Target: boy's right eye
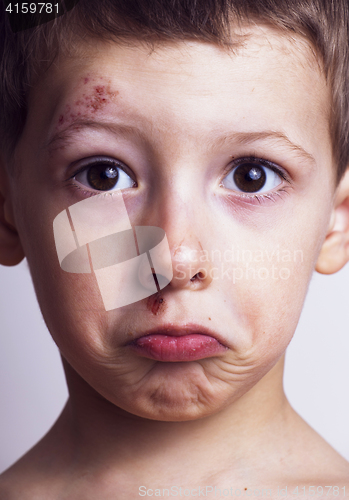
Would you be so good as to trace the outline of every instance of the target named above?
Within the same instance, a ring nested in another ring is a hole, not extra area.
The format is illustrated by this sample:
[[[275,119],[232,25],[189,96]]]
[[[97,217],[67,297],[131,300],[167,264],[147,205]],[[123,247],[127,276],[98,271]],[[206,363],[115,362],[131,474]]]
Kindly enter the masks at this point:
[[[96,158],[94,161],[84,166],[73,178],[79,183],[91,190],[103,191],[108,192],[131,187],[134,187],[136,183],[126,172],[122,164],[114,160],[106,158]]]

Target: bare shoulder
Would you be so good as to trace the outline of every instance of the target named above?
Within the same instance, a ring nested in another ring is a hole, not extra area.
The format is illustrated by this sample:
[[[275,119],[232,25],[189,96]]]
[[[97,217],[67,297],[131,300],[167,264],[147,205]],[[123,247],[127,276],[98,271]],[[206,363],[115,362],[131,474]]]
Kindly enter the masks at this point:
[[[14,464],[0,475],[0,500],[64,500],[62,493],[67,480],[67,476],[64,465],[59,461],[57,462],[54,451],[48,449],[44,455],[42,452],[42,447],[40,442]]]
[[[294,480],[290,481],[290,486],[300,487],[319,486],[318,495],[320,495],[323,487],[323,496],[328,498],[333,494],[333,498],[337,496],[349,496],[349,462],[343,457],[321,436],[311,427],[295,412],[293,416],[295,423],[295,432],[289,438],[290,445],[288,449],[288,460],[283,463],[289,465],[289,469],[285,476]],[[332,486],[332,488],[325,489],[324,486]],[[310,491],[309,496],[313,496]]]
[[[0,500],[54,500],[58,499],[65,477],[68,464],[72,463],[72,455],[69,437],[64,431],[62,423],[63,421],[62,413],[56,422],[46,435],[15,463],[0,475]]]
[[[18,461],[0,475],[0,496],[1,500],[31,500],[35,498],[39,499],[43,498],[42,496],[43,491],[40,492],[42,481],[36,468],[31,466],[31,453],[29,452]]]
[[[292,409],[287,414],[282,426],[282,432],[275,430],[268,431],[268,443],[260,452],[256,460],[254,470],[250,472],[251,480],[250,486],[245,473],[245,488],[253,488],[257,491],[264,491],[266,496],[277,499],[283,497],[297,499],[316,498],[331,499],[343,499],[349,496],[349,462],[344,458],[322,437],[311,427]]]

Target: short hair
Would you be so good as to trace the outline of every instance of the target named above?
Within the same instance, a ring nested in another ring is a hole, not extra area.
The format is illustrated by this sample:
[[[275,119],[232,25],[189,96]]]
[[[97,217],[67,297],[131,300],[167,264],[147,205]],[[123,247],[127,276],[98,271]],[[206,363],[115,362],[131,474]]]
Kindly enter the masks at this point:
[[[321,69],[331,90],[332,100],[330,104],[330,129],[333,157],[337,169],[336,176],[337,184],[342,177],[349,163],[349,0],[132,0],[79,0],[72,10],[54,20],[31,29],[13,33],[4,11],[0,13],[0,67],[1,77],[0,100],[0,146],[5,155],[11,156],[24,128],[27,112],[28,93],[38,77],[43,74],[60,53],[87,37],[118,41],[137,40],[152,44],[157,41],[182,40],[199,40],[227,46],[231,45],[233,25],[266,24],[288,35],[305,38],[320,63]]]

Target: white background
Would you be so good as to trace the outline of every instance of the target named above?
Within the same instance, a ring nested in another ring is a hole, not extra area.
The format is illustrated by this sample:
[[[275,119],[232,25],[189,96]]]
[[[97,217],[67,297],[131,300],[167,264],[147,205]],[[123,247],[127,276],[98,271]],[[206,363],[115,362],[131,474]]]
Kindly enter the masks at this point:
[[[39,440],[53,424],[63,407],[67,397],[67,390],[59,353],[47,330],[38,307],[26,262],[14,268],[0,267],[0,472],[6,469]],[[349,265],[339,273],[332,276],[314,275],[299,326],[288,349],[286,357],[285,389],[290,402],[297,412],[349,461],[349,362]]]

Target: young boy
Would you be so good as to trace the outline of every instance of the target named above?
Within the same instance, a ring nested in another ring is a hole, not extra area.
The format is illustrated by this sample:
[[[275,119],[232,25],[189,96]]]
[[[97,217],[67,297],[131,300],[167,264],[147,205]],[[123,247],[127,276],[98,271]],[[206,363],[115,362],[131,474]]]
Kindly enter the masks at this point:
[[[284,352],[295,330],[313,270],[329,274],[340,270],[349,261],[349,62],[348,53],[349,14],[346,0],[268,0],[122,2],[81,0],[73,10],[51,23],[12,35],[5,17],[2,22],[3,39],[1,109],[0,262],[12,266],[27,257],[43,317],[61,354],[71,398],[48,435],[0,477],[0,499],[129,499],[141,496],[218,498],[237,496],[344,497],[349,492],[349,465],[292,410],[282,388]]]

